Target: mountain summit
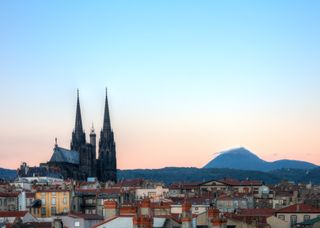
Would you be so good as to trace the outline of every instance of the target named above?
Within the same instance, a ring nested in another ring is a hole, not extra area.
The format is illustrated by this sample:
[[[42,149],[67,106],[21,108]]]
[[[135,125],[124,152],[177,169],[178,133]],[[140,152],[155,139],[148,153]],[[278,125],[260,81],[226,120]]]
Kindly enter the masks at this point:
[[[279,160],[272,162],[268,162],[260,158],[256,155],[245,148],[241,147],[242,148],[237,148],[222,152],[217,157],[212,160],[206,165],[202,168],[227,168],[245,170],[269,171],[283,168],[302,169],[307,169],[316,168],[316,165],[308,162],[292,160]]]

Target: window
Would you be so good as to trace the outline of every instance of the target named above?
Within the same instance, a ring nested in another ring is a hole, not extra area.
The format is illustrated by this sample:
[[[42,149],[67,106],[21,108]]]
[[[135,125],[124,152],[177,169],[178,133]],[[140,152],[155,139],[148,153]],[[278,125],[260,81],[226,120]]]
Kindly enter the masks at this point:
[[[52,198],[51,201],[51,205],[56,205],[56,198]]]
[[[79,221],[75,221],[74,224],[75,227],[80,227],[80,222]]]
[[[51,207],[51,215],[56,215],[56,207]]]
[[[65,204],[66,206],[67,202],[67,197],[64,197],[63,200],[63,204]]]
[[[310,215],[304,215],[304,221],[306,221],[310,220]]]
[[[41,209],[41,214],[42,216],[46,216],[46,209],[47,208],[43,207]]]
[[[0,199],[0,206],[2,206],[2,199]]]
[[[68,211],[67,207],[66,209],[65,207],[63,210],[64,213],[67,213]]]
[[[278,218],[281,220],[285,220],[285,216],[283,215],[278,215]]]
[[[56,196],[56,192],[52,192],[52,196]]]
[[[156,197],[156,192],[148,192],[148,196],[149,198],[153,198]]]
[[[291,215],[290,220],[291,225],[293,225],[297,223],[297,216],[295,215]]]
[[[41,201],[41,205],[44,206],[46,205],[46,201],[45,198],[42,198]]]

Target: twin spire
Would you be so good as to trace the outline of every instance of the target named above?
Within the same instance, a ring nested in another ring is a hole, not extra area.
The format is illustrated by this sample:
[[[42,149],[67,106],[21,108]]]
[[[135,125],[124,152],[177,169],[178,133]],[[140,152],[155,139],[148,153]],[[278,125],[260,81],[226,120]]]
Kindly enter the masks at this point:
[[[82,122],[80,104],[79,93],[79,89],[77,89],[77,103],[76,112],[75,127],[74,131],[76,134],[79,133],[83,133],[83,129]],[[110,117],[109,110],[107,92],[107,88],[106,90],[105,107],[104,115],[103,130],[103,131],[112,129],[111,128]],[[93,124],[92,127],[93,129]]]
[[[80,104],[79,97],[79,89],[77,89],[77,103],[76,112],[75,127],[75,133],[82,133],[83,131],[82,121],[81,114]]]
[[[103,131],[110,130],[111,130],[110,116],[109,111],[108,99],[107,94],[107,89],[106,87],[106,91],[105,106],[104,118],[103,127]]]

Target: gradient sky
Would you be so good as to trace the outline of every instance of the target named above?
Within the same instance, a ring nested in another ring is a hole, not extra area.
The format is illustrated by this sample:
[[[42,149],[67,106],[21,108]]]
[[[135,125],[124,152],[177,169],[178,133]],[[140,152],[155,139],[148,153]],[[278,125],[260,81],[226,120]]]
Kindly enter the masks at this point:
[[[83,121],[87,134],[93,121],[97,133],[101,130],[104,106],[105,87],[108,87],[112,122],[117,144],[118,167],[122,169],[137,168],[156,168],[168,166],[188,166],[201,167],[214,157],[214,153],[235,147],[244,146],[268,161],[286,158],[306,160],[320,165],[320,1],[224,1],[175,1],[171,0],[149,1],[21,1],[1,0],[0,8],[0,167],[17,168],[22,160],[33,165],[50,160],[56,136],[60,146],[69,148],[75,115],[76,89],[80,88],[80,95]]]

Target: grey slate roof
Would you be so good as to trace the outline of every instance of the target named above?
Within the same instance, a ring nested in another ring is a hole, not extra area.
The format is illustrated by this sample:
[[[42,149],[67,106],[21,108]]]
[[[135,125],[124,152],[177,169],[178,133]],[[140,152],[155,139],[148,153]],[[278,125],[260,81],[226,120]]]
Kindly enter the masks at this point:
[[[78,152],[73,150],[68,150],[57,146],[54,148],[54,152],[50,160],[50,162],[64,162],[78,165],[79,163],[79,154]]]

